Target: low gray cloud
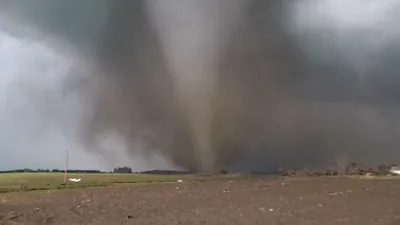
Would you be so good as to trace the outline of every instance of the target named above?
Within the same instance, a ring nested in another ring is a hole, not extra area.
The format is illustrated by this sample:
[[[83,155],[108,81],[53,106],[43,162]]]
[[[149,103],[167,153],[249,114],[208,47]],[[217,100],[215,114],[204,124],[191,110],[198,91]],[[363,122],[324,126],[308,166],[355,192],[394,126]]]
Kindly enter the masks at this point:
[[[62,92],[65,78],[75,72],[80,72],[74,67],[73,60],[69,57],[59,53],[44,42],[20,39],[14,37],[2,31],[0,35],[0,59],[1,63],[0,72],[0,124],[0,169],[31,168],[64,168],[67,149],[70,154],[70,168],[102,169],[109,170],[115,166],[128,165],[136,170],[168,166],[163,160],[153,158],[153,166],[140,159],[134,160],[128,160],[123,150],[118,149],[118,145],[112,146],[111,160],[107,159],[102,155],[90,154],[82,149],[75,136],[76,125],[79,121],[82,106],[78,95]]]

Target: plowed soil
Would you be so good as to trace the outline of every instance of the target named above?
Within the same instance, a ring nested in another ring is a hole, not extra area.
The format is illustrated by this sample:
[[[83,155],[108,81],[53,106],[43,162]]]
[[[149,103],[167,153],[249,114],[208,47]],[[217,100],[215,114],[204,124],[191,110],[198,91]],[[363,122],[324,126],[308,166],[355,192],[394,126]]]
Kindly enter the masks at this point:
[[[371,179],[367,180],[358,178],[282,178],[274,179],[263,177],[254,178],[236,178],[199,182],[135,185],[126,186],[47,191],[9,193],[0,195],[0,221],[4,224],[53,224],[61,225],[96,224],[100,225],[131,224],[145,225],[150,224],[158,225],[225,224],[229,225],[240,224],[291,225],[295,224],[312,225],[346,224],[350,225],[377,225],[381,224],[400,225],[400,179]]]

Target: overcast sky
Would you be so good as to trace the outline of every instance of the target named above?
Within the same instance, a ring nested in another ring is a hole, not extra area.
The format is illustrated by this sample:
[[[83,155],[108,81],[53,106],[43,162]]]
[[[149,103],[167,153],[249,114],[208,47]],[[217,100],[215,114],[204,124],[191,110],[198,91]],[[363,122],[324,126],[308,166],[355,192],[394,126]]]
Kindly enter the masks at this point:
[[[112,160],[89,154],[79,149],[71,134],[73,126],[70,122],[74,120],[73,115],[79,114],[79,106],[76,101],[76,96],[58,96],[58,91],[63,77],[69,74],[73,65],[71,56],[63,55],[49,46],[44,42],[38,42],[28,39],[10,35],[0,29],[0,169],[23,168],[64,168],[66,150],[70,149],[70,167],[108,169],[120,165],[129,165],[138,170],[155,167],[154,163],[149,165],[142,158],[128,159],[121,150],[115,153]],[[375,42],[379,47],[380,41],[388,37],[397,37],[395,18],[397,8],[400,3],[398,0],[382,0],[378,1],[358,0],[334,0],[306,1],[297,6],[297,10],[294,18],[299,22],[296,26],[302,29],[306,27],[328,26],[325,22],[329,22],[333,29],[340,31],[356,29],[373,28],[378,24],[387,28],[377,36],[370,33],[371,40],[380,40]],[[35,94],[48,95],[50,102],[40,104],[56,104],[55,109],[59,111],[60,120],[69,121],[63,131],[55,129],[37,108],[30,97]],[[58,99],[62,99],[62,104],[57,103]]]
[[[0,169],[17,168],[63,168],[67,149],[71,150],[71,167],[103,168],[107,165],[102,165],[99,161],[81,151],[77,151],[77,146],[66,137],[53,129],[40,115],[40,113],[29,95],[34,94],[57,94],[52,90],[56,90],[62,77],[66,75],[70,66],[70,60],[56,53],[41,43],[21,40],[12,37],[3,32],[0,32],[0,89],[1,93],[0,98]],[[67,106],[63,108],[73,113],[73,109]]]
[[[64,168],[67,149],[70,154],[70,168],[100,169],[108,170],[116,166],[129,165],[135,170],[156,168],[156,164],[161,167],[166,166],[157,159],[153,159],[157,163],[148,164],[138,156],[134,159],[129,159],[121,148],[113,144],[113,154],[107,154],[103,157],[87,153],[80,148],[73,136],[73,130],[79,114],[79,103],[77,96],[71,95],[63,96],[60,91],[63,78],[71,73],[74,64],[70,57],[61,54],[53,50],[44,42],[36,42],[31,39],[19,39],[4,32],[0,32],[0,125],[0,169],[25,168]],[[47,115],[48,110],[53,110]]]

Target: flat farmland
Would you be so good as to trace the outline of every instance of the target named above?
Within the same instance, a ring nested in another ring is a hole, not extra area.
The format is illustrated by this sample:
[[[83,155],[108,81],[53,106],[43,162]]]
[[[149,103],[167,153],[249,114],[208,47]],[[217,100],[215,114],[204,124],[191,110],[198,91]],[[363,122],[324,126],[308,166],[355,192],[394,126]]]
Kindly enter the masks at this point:
[[[20,191],[37,190],[48,190],[80,187],[103,186],[134,183],[161,182],[175,182],[179,179],[189,180],[194,178],[189,175],[159,175],[137,174],[127,174],[105,173],[68,173],[67,178],[82,179],[77,183],[69,181],[66,187],[64,184],[64,173],[2,173],[0,176],[0,192]]]
[[[159,225],[190,224],[247,224],[290,225],[300,224],[309,225],[329,225],[334,224],[357,225],[400,225],[400,179],[362,179],[355,177],[317,177],[291,178],[260,176],[242,176],[221,178],[178,182],[172,180],[177,177],[171,177],[171,182],[140,183],[117,186],[56,190],[11,192],[0,195],[0,217],[3,224],[82,224],[93,225],[126,224],[138,224],[142,225],[153,224]]]

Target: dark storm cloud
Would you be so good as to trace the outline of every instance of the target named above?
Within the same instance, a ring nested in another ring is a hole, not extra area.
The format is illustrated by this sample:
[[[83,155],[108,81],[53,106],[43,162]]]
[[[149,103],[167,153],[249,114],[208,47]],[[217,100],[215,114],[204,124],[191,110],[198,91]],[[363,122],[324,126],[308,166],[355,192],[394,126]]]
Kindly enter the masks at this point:
[[[77,91],[82,95],[87,115],[77,127],[77,133],[89,149],[99,149],[102,137],[115,133],[123,139],[132,155],[160,153],[180,167],[198,170],[210,170],[225,166],[241,168],[312,167],[327,166],[338,154],[347,153],[354,161],[376,162],[391,159],[396,155],[398,128],[395,122],[400,118],[383,115],[390,108],[397,108],[399,93],[398,60],[397,32],[389,32],[392,42],[373,39],[377,29],[385,32],[395,29],[385,21],[371,25],[370,21],[364,21],[369,27],[336,14],[343,9],[350,6],[343,1],[330,6],[333,10],[320,14],[307,7],[308,1],[302,1],[294,8],[290,2],[252,0],[244,1],[155,1],[108,0],[86,1],[35,1],[35,4],[16,0],[3,2],[4,15],[13,18],[28,18],[38,30],[59,40],[59,45],[74,46],[91,67],[86,78],[71,76],[65,83],[68,90]],[[370,10],[368,18],[386,18],[389,22],[394,19]],[[314,24],[303,15],[315,16],[315,20],[328,24]],[[353,15],[362,18],[367,17],[361,13]],[[377,43],[376,48],[367,49]]]

